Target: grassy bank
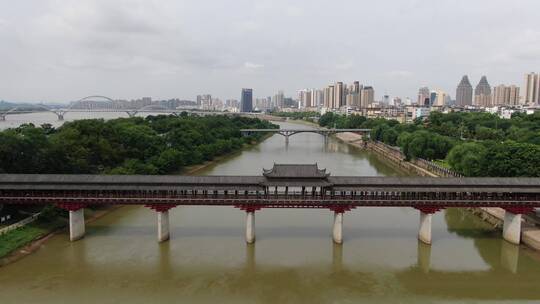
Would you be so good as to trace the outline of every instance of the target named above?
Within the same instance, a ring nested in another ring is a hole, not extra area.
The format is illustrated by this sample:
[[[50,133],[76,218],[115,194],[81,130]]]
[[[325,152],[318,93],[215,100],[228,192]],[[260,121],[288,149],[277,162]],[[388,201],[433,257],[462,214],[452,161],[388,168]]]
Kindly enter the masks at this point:
[[[18,229],[11,231],[1,236],[0,237],[0,258],[4,257],[16,250],[30,243],[47,235],[56,229],[63,228],[67,223],[67,219],[60,217],[58,217],[51,220],[38,219],[36,221]]]

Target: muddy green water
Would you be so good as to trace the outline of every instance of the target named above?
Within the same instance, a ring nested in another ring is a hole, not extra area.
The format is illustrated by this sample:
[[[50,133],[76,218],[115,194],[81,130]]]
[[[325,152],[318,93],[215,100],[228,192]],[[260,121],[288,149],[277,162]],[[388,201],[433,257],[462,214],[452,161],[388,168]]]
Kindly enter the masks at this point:
[[[540,260],[536,254],[523,247],[512,246],[501,240],[499,231],[495,231],[466,211],[451,209],[435,214],[433,221],[433,246],[424,246],[417,242],[418,212],[408,208],[365,208],[346,213],[344,221],[344,245],[335,246],[331,239],[332,213],[326,210],[312,210],[272,209],[259,211],[256,215],[257,244],[248,247],[244,240],[245,213],[230,207],[178,207],[170,212],[171,240],[163,245],[156,242],[156,213],[143,207],[124,207],[87,226],[87,235],[83,240],[70,244],[66,232],[55,236],[37,252],[13,264],[0,268],[0,303],[325,303],[538,303],[540,298]],[[275,135],[259,145],[232,156],[199,172],[208,175],[260,174],[263,167],[269,168],[274,163],[317,163],[335,175],[402,175],[371,154],[332,140],[325,147],[321,135],[301,134],[290,137],[290,144],[286,148],[283,137]],[[303,127],[284,123],[284,127]]]

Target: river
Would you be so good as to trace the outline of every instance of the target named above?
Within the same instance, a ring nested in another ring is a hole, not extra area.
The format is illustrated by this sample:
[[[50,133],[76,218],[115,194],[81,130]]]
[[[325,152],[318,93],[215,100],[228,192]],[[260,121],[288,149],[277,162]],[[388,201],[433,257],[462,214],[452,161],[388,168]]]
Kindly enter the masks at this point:
[[[500,233],[464,210],[450,209],[437,213],[433,219],[433,246],[420,245],[416,238],[419,216],[413,208],[362,208],[346,213],[344,219],[344,245],[333,245],[331,234],[333,214],[329,210],[270,209],[258,211],[256,215],[256,244],[247,246],[244,239],[245,212],[229,207],[178,207],[170,211],[171,241],[161,244],[156,243],[156,213],[143,207],[123,207],[88,225],[86,237],[81,241],[69,243],[67,232],[58,234],[44,244],[40,250],[15,263],[0,268],[0,303],[434,303],[537,303],[540,298],[540,257],[526,248],[513,246],[502,241]],[[276,134],[260,144],[221,160],[197,173],[203,175],[260,174],[263,167],[269,168],[275,163],[316,163],[336,175],[395,176],[402,175],[370,153],[356,149],[331,138],[325,147],[322,136],[315,134],[299,134],[291,137],[287,147],[283,137]],[[281,122],[282,127],[305,127]]]

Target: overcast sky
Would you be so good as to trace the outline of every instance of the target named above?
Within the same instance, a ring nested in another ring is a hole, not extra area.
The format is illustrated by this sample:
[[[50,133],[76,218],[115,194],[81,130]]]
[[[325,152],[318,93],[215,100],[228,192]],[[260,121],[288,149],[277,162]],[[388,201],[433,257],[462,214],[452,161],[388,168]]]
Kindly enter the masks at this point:
[[[384,94],[415,98],[419,87],[425,85],[433,89],[441,88],[454,96],[456,86],[463,74],[469,74],[474,86],[485,73],[491,84],[514,83],[521,86],[525,72],[540,71],[540,0],[374,0],[370,1],[310,0],[174,0],[0,0],[0,99],[16,101],[69,101],[96,94],[105,95],[115,99],[141,97],[194,99],[197,94],[208,93],[221,98],[239,98],[242,87],[252,87],[256,97],[269,96],[281,89],[289,95],[295,95],[298,89],[324,86],[335,81],[351,82],[355,80],[375,87],[377,98]]]

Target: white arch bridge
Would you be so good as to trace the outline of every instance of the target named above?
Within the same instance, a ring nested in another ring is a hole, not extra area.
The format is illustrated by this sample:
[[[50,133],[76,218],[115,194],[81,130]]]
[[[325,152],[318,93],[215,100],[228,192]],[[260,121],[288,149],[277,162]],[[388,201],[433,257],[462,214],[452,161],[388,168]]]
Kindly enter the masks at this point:
[[[56,115],[59,121],[63,121],[65,115],[69,112],[88,112],[92,113],[111,112],[121,112],[125,113],[130,117],[134,117],[140,113],[158,113],[178,115],[184,112],[192,114],[203,115],[222,115],[235,114],[237,113],[223,112],[219,112],[201,111],[197,109],[171,109],[158,104],[153,104],[142,107],[138,109],[128,109],[116,108],[114,100],[108,97],[99,95],[95,95],[91,96],[88,96],[70,104],[67,108],[51,108],[44,105],[39,105],[17,106],[6,111],[0,112],[0,121],[6,120],[6,116],[12,114],[21,114],[42,112],[44,111],[52,113]],[[86,103],[90,101],[94,101],[97,99],[101,99],[99,102],[103,103],[104,107],[95,108]]]

